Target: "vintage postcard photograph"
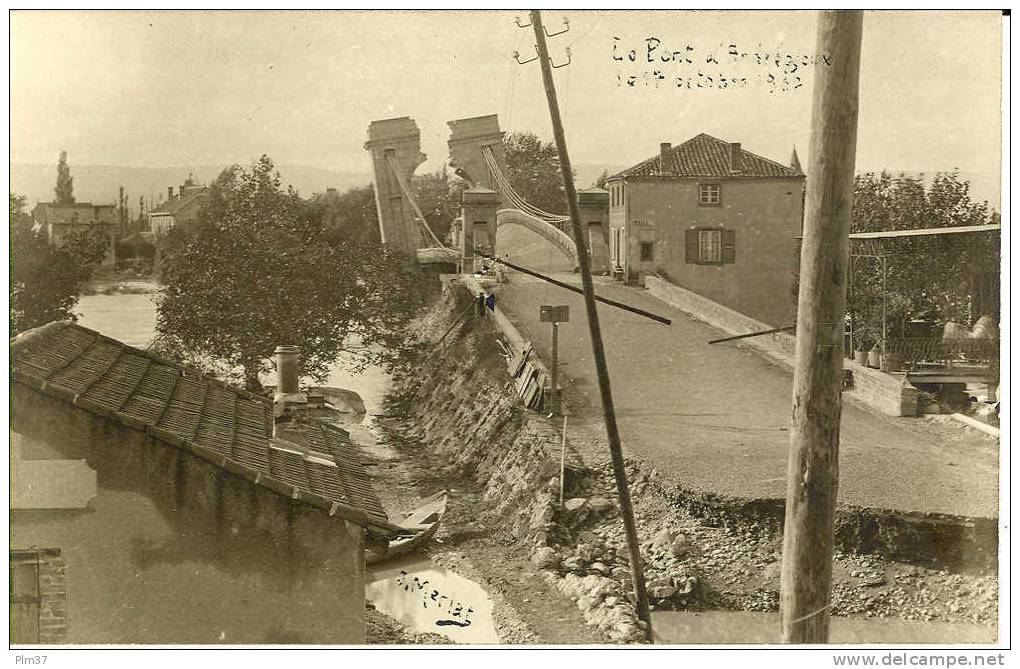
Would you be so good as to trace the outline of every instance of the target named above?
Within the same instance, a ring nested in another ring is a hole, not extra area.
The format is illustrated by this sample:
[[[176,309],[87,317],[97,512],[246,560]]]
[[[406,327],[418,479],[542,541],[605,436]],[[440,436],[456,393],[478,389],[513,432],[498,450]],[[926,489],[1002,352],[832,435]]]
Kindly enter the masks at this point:
[[[358,648],[448,653],[476,648],[689,649],[704,665],[715,647],[738,661],[800,666],[1003,666],[1010,645],[1008,383],[1008,187],[1003,179],[1009,10],[525,10],[9,10],[9,639],[12,664],[43,664],[62,649],[151,649],[176,662],[173,650]]]

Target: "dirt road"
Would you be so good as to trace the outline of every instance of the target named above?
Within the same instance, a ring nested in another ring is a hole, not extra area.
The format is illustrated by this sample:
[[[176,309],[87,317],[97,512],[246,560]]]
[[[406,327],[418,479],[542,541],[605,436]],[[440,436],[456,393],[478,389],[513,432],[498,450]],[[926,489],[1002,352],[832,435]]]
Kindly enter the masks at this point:
[[[628,455],[646,460],[683,485],[706,492],[752,498],[784,498],[792,377],[788,370],[737,344],[707,345],[707,341],[726,334],[671,307],[640,289],[598,278],[597,293],[672,318],[671,327],[604,305],[598,306],[624,449]],[[868,507],[988,518],[997,516],[997,445],[992,439],[971,429],[947,424],[934,425],[926,418],[889,418],[850,402],[844,404],[840,456],[840,502]],[[551,326],[538,322],[541,304],[569,304],[572,322],[560,325],[560,353],[567,405],[577,420],[599,420],[601,410],[582,297],[515,272],[510,283],[496,288],[498,303],[533,342],[543,359],[550,360]],[[556,274],[558,279],[580,283],[576,274]]]

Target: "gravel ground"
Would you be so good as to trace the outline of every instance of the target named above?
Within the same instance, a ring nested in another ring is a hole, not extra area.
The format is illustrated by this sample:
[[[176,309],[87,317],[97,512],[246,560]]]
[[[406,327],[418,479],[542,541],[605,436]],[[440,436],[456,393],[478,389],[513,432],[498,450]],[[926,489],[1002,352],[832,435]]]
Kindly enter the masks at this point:
[[[409,631],[406,627],[391,617],[375,609],[371,603],[366,603],[366,644],[373,645],[403,645],[407,644],[426,645],[447,645],[452,643],[448,638],[437,634],[420,634]]]
[[[660,591],[670,597],[652,599],[656,609],[777,611],[782,539],[764,537],[752,527],[742,531],[704,525],[704,521],[666,503],[653,475],[631,462],[631,480],[635,490],[635,512],[646,563],[646,578],[653,593],[655,583],[667,578],[676,592]],[[994,629],[998,619],[998,581],[994,572],[963,574],[894,562],[865,555],[836,554],[833,576],[833,616],[891,617],[917,621],[978,624]],[[589,531],[610,549],[594,556],[610,569],[626,568],[622,524],[613,513],[602,523],[590,523]],[[594,466],[589,494],[611,499],[615,488],[607,461]],[[696,584],[687,595],[675,584],[692,578]],[[670,536],[663,548],[653,545],[661,536]],[[671,550],[678,541],[681,548]]]
[[[571,599],[558,591],[529,560],[530,546],[518,543],[501,531],[503,520],[485,515],[481,488],[476,482],[437,467],[434,458],[419,444],[402,441],[395,430],[382,427],[375,433],[383,448],[376,447],[363,454],[363,461],[370,474],[377,482],[376,488],[386,508],[392,510],[413,508],[420,499],[442,489],[449,490],[447,514],[433,542],[423,550],[422,556],[442,567],[480,584],[492,600],[495,627],[501,644],[583,644],[608,643],[608,639],[587,625],[582,614]],[[354,429],[351,434],[362,444],[373,436]]]

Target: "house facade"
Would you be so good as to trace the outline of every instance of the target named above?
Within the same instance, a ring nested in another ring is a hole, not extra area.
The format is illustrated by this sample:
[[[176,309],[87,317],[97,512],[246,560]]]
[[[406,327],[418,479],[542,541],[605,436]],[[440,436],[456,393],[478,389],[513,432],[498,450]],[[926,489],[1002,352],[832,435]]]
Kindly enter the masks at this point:
[[[33,208],[32,217],[35,224],[45,230],[51,245],[62,247],[68,235],[77,232],[97,230],[106,233],[108,240],[108,250],[101,263],[102,266],[113,266],[115,262],[114,239],[118,224],[116,206],[112,204],[103,204],[81,203],[62,204],[52,203],[39,203]]]
[[[641,284],[645,274],[653,273],[727,307],[777,327],[791,323],[797,309],[792,291],[798,266],[797,237],[801,234],[805,177],[795,153],[787,166],[744,150],[739,143],[727,142],[702,133],[679,145],[661,144],[659,154],[609,178],[605,187],[609,190],[609,253],[612,266],[629,281]]]
[[[208,196],[208,187],[194,183],[191,176],[178,188],[175,195],[173,186],[169,186],[167,190],[167,200],[148,212],[148,228],[147,232],[154,236],[162,236],[166,234],[177,225],[191,221],[196,219]]]
[[[71,323],[53,323],[20,335],[12,345],[11,621],[13,643],[158,644],[354,644],[365,643],[364,547],[396,536],[344,430],[316,422],[310,431],[275,429],[271,401],[194,373]]]

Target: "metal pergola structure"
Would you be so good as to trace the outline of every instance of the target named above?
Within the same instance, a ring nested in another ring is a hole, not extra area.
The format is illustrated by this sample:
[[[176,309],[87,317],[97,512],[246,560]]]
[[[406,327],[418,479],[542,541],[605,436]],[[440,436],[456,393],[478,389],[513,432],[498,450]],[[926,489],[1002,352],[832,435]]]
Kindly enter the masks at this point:
[[[886,244],[891,239],[941,236],[987,232],[1000,232],[1001,224],[980,225],[909,229],[856,233],[849,234],[850,246],[849,253],[851,261],[848,267],[848,272],[852,271],[852,259],[857,258],[874,258],[879,260],[881,264],[882,324],[881,342],[884,350],[888,336],[887,329],[887,293],[886,289],[887,267],[887,257],[910,253],[905,251],[888,251]],[[853,325],[851,321],[851,349],[854,336]]]

